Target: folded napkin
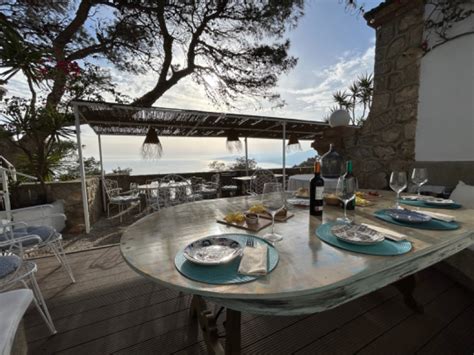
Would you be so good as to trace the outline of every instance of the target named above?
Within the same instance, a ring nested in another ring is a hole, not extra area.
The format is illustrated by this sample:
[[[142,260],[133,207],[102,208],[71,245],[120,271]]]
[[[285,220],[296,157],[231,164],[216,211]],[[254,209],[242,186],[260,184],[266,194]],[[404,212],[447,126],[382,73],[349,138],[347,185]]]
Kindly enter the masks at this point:
[[[377,226],[369,224],[362,223],[362,225],[363,225],[380,233],[384,234],[385,238],[388,239],[398,242],[402,241],[407,239],[407,236],[405,235],[392,230]]]
[[[242,256],[238,271],[239,274],[255,276],[266,275],[267,273],[267,259],[268,249],[267,245],[256,244],[254,247],[250,247],[246,246],[243,251],[243,256]]]
[[[429,211],[423,210],[417,210],[414,212],[416,212],[427,215],[435,219],[441,220],[449,223],[455,221],[456,219],[454,216],[440,213],[436,212]]]

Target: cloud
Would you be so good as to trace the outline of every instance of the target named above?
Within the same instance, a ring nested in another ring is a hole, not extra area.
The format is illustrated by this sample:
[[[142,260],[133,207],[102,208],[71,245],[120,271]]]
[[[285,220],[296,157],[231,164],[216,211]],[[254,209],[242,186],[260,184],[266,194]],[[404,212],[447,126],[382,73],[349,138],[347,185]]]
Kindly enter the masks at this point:
[[[294,105],[304,111],[311,111],[318,115],[324,116],[328,111],[330,107],[334,105],[332,94],[336,91],[341,90],[345,90],[359,75],[373,72],[375,46],[373,44],[363,53],[346,52],[339,58],[336,63],[318,71],[313,71],[313,78],[316,78],[316,85],[294,89],[282,90],[287,99],[291,101]]]

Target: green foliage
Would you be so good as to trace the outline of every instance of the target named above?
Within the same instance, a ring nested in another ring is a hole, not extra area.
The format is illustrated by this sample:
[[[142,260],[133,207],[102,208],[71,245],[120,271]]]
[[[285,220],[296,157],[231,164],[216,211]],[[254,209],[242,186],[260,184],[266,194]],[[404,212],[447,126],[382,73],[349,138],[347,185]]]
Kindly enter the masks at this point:
[[[210,162],[208,166],[210,171],[216,171],[218,172],[228,170],[245,170],[246,166],[245,157],[238,157],[234,162],[228,165],[221,161],[214,161]],[[258,166],[256,160],[252,158],[248,158],[248,164],[249,170],[254,170],[258,168]]]
[[[130,175],[133,169],[131,168],[121,168],[120,166],[116,167],[118,168],[112,169],[112,173],[115,174]]]
[[[57,171],[57,178],[62,181],[66,181],[73,180],[80,178],[79,163],[78,155],[75,150],[71,154],[64,158],[61,163],[61,167]],[[84,168],[86,176],[95,176],[100,175],[100,162],[93,157],[84,158]]]
[[[336,91],[333,95],[333,99],[337,106],[331,108],[330,111],[333,112],[338,109],[345,109],[351,114],[351,124],[358,125],[362,123],[366,118],[372,104],[373,88],[373,78],[372,74],[366,74],[361,76],[349,86],[348,91]]]
[[[68,140],[73,131],[65,127],[65,123],[69,120],[68,114],[59,112],[54,109],[43,106],[32,105],[28,100],[17,98],[5,99],[5,105],[0,111],[3,121],[1,125],[1,135],[11,146],[20,152],[17,157],[19,168],[39,178],[41,182],[48,181],[52,179],[54,175],[54,171],[58,166],[63,158],[69,154],[74,150],[74,143]]]

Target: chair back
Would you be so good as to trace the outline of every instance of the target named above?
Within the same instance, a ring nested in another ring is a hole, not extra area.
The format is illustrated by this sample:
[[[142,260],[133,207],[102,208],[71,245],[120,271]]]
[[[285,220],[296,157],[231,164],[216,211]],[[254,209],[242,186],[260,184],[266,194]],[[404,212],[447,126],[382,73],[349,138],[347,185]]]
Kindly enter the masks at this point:
[[[277,180],[273,173],[269,170],[261,169],[257,169],[252,176],[251,180],[250,181],[250,193],[253,194],[262,194],[263,192],[264,187],[265,183],[270,183],[277,182]]]
[[[164,177],[159,181],[158,190],[158,197],[162,200],[163,206],[166,207],[178,205],[190,201],[193,194],[192,186],[190,181],[179,175],[170,174]]]
[[[121,190],[118,186],[118,181],[110,179],[103,179],[105,191],[106,193],[108,198],[111,199],[111,198],[119,195]]]

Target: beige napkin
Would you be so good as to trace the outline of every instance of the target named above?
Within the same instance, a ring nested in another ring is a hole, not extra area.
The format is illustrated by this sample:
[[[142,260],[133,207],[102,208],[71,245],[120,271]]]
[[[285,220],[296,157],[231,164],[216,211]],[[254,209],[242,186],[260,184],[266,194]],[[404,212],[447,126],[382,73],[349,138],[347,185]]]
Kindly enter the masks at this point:
[[[241,274],[245,275],[258,276],[267,274],[267,259],[268,247],[265,245],[256,244],[254,247],[250,247],[246,246],[243,251],[243,256],[242,256],[238,271]]]
[[[435,219],[441,220],[447,222],[452,222],[456,220],[455,216],[440,213],[436,212],[429,211],[423,210],[412,210],[414,211],[423,214],[427,215]]]
[[[377,226],[369,224],[362,223],[362,225],[363,225],[380,233],[384,234],[386,238],[394,241],[399,242],[407,239],[407,236],[405,235],[392,230]]]

